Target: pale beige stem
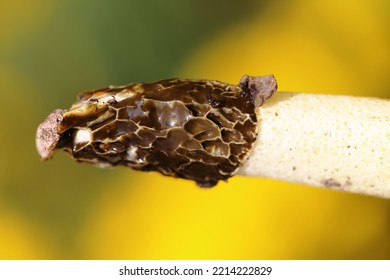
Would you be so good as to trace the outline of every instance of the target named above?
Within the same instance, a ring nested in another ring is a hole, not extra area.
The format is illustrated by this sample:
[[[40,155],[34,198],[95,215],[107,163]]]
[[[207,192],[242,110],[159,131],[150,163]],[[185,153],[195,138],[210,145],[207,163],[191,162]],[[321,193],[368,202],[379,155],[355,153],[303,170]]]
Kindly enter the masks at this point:
[[[390,100],[386,99],[298,93],[276,93],[273,97],[258,109],[258,125],[259,135],[256,143],[248,159],[240,169],[237,175],[274,178],[287,181],[382,197],[390,199]]]

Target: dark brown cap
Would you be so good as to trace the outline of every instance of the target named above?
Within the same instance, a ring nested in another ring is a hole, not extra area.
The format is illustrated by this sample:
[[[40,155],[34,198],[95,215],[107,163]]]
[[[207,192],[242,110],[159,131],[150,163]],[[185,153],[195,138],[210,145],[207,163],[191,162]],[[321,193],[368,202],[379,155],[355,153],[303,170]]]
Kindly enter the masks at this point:
[[[39,154],[45,159],[50,157],[55,149],[62,148],[78,161],[83,161],[112,166],[121,165],[144,171],[157,171],[163,174],[193,180],[202,187],[212,187],[220,180],[225,180],[234,175],[247,157],[256,139],[257,133],[256,106],[260,106],[276,91],[276,82],[273,76],[257,77],[244,76],[237,86],[215,81],[172,79],[143,84],[135,84],[119,87],[111,87],[82,94],[77,102],[68,110],[55,110],[37,129],[37,146]]]

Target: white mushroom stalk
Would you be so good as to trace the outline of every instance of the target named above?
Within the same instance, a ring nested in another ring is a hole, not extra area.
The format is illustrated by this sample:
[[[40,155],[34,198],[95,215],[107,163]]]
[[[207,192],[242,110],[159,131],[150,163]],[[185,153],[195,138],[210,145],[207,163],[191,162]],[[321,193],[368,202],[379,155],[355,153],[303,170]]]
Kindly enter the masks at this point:
[[[344,96],[297,93],[282,93],[277,93],[261,107],[257,108],[258,124],[258,136],[249,156],[237,173],[240,175],[273,178],[286,181],[381,197],[390,199],[390,100],[375,98],[367,98]]]

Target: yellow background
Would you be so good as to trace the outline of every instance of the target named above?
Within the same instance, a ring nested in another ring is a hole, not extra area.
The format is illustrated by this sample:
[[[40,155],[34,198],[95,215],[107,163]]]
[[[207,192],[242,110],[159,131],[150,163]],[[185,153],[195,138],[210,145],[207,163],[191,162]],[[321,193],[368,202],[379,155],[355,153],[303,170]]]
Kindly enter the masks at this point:
[[[194,183],[150,173],[141,173],[122,168],[104,170],[85,164],[77,164],[61,152],[48,162],[41,162],[35,150],[34,138],[36,126],[54,109],[69,107],[76,99],[76,94],[83,90],[133,82],[145,82],[176,76],[187,78],[205,78],[237,83],[243,74],[262,75],[273,73],[277,78],[280,90],[331,93],[390,98],[390,4],[386,0],[348,1],[237,1],[233,3],[217,1],[54,1],[37,0],[33,1],[0,1],[0,77],[1,93],[0,128],[0,259],[386,259],[390,258],[390,201],[381,199],[292,184],[265,179],[234,178],[211,189],[199,189]]]

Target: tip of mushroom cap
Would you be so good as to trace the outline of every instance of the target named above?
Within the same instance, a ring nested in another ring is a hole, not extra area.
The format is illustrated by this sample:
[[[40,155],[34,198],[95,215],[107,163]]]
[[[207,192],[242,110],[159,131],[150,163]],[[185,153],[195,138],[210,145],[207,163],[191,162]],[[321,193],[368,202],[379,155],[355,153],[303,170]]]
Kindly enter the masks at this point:
[[[244,75],[241,79],[239,85],[243,90],[249,94],[253,103],[256,107],[260,107],[276,92],[277,88],[277,82],[273,74],[269,75],[263,76],[252,76]]]
[[[58,124],[62,121],[63,118],[62,113],[65,111],[62,109],[57,109],[50,114],[38,127],[36,133],[36,147],[39,154],[43,160],[49,159],[52,155],[55,148],[60,138],[60,136],[57,131]]]

